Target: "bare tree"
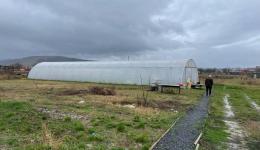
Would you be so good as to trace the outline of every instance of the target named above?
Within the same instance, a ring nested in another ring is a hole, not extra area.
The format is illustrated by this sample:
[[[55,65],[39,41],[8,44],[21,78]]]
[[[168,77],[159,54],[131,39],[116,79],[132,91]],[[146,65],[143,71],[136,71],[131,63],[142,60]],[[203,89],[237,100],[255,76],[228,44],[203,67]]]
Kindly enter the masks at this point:
[[[36,81],[37,80],[32,80],[33,85],[34,85],[36,90],[38,91],[40,90],[38,90],[39,88],[39,87]],[[37,101],[39,97],[38,98],[38,94],[35,94],[34,99],[34,101]]]
[[[138,94],[137,96],[137,100],[140,100],[141,98],[141,102],[139,102],[140,104],[144,106],[148,106],[149,102],[148,95],[149,97],[149,93],[146,88],[146,87],[143,83],[143,79],[141,75],[140,76],[140,87],[142,94],[141,92],[141,97],[140,99]],[[149,87],[150,85],[150,77],[149,79]]]

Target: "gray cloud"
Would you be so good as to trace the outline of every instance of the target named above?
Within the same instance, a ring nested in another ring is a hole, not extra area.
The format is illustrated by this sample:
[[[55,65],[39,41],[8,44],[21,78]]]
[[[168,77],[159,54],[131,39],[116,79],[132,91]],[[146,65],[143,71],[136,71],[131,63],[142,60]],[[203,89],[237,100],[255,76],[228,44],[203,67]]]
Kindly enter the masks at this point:
[[[260,1],[256,0],[241,1],[227,0],[132,0],[114,0],[110,1],[104,0],[79,0],[75,1],[63,0],[0,0],[0,45],[1,59],[32,55],[63,55],[83,58],[100,59],[122,59],[129,55],[133,59],[164,59],[191,58],[195,58],[199,65],[207,67],[215,66],[254,65],[260,64],[258,60],[260,53],[258,41],[260,34],[260,18],[256,16],[260,13]],[[251,57],[249,61],[244,57]]]

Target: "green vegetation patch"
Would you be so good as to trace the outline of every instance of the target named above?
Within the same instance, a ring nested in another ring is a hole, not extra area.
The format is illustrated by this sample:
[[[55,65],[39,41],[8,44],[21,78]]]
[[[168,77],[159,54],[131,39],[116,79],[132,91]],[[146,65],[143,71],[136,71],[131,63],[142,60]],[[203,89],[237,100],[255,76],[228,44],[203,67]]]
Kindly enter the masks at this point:
[[[189,90],[183,89],[181,95],[174,93],[161,93],[148,91],[148,105],[145,107],[138,105],[138,100],[142,99],[142,91],[140,86],[132,85],[119,85],[72,82],[51,81],[29,80],[2,80],[0,84],[0,93],[2,101],[0,105],[0,146],[6,147],[12,149],[20,148],[29,149],[131,149],[148,149],[170,126],[174,120],[181,115],[191,106],[197,103],[200,98],[202,91],[198,90]],[[43,114],[38,108],[47,108],[47,113]],[[96,93],[88,91],[93,87],[100,87],[95,89]],[[133,109],[124,105],[131,105],[135,106]],[[112,89],[115,93],[111,93],[106,89]],[[81,119],[76,121],[74,116]],[[85,116],[82,118],[76,115]],[[56,113],[53,115],[49,113]]]
[[[76,147],[81,148],[86,147],[81,143],[87,139],[87,134],[83,125],[80,121],[75,121],[66,119],[64,120],[52,120],[51,118],[47,118],[42,114],[36,111],[29,103],[23,102],[13,102],[9,101],[5,102],[1,101],[0,104],[0,144],[12,148],[19,148],[23,147],[26,149],[48,149],[51,143],[56,143],[58,148],[64,149]],[[47,129],[43,128],[43,124],[46,124]]]
[[[206,119],[206,124],[203,131],[203,135],[201,140],[202,146],[201,148],[204,149],[225,149],[226,147],[225,143],[228,139],[226,138],[230,135],[225,131],[227,129],[223,120],[224,120],[224,109],[223,98],[225,94],[224,89],[226,88],[222,85],[216,85],[214,88],[214,97],[213,95],[210,99],[210,103],[209,114],[207,121]]]
[[[41,119],[43,117],[36,112],[34,111],[30,111],[32,110],[31,105],[27,104],[29,103],[13,102],[0,102],[0,131],[3,132],[8,132],[12,133],[13,132],[19,134],[29,134],[33,131],[41,129]]]
[[[223,98],[225,94],[230,95],[229,100],[230,104],[235,115],[234,120],[236,120],[243,129],[248,135],[245,140],[249,149],[259,149],[260,133],[260,116],[256,109],[250,104],[250,100],[246,100],[246,95],[250,97],[254,102],[259,103],[260,94],[260,87],[249,85],[228,84],[224,85],[216,85],[214,89],[214,95],[211,99],[210,105],[209,116],[206,122],[206,125],[203,132],[202,142],[201,140],[202,145],[202,149],[226,149],[226,142],[228,142],[227,136],[228,138],[229,134],[224,130],[228,129],[223,121],[224,119],[224,111]]]

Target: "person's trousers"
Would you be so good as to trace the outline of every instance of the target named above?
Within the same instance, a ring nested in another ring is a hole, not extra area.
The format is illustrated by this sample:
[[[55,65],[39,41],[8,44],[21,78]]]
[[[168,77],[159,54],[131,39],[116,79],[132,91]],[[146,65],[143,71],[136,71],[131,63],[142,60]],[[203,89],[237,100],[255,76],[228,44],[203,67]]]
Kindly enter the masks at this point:
[[[210,96],[211,94],[212,87],[210,86],[206,86],[206,96]]]

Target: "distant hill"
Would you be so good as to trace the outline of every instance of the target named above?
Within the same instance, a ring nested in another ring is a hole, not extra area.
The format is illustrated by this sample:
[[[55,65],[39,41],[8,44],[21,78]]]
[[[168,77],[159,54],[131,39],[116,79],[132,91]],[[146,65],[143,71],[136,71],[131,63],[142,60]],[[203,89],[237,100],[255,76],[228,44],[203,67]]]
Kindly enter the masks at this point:
[[[0,60],[0,65],[6,65],[17,64],[17,63],[21,64],[25,66],[31,67],[41,62],[56,62],[73,61],[89,61],[87,60],[80,59],[74,58],[72,58],[60,56],[29,56],[31,57],[27,57],[15,59]]]

